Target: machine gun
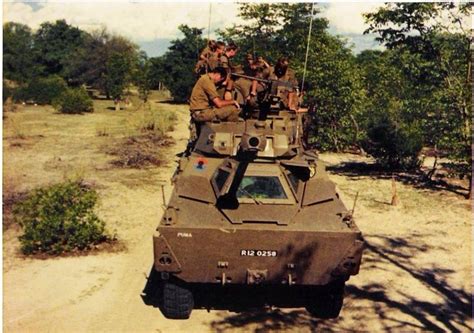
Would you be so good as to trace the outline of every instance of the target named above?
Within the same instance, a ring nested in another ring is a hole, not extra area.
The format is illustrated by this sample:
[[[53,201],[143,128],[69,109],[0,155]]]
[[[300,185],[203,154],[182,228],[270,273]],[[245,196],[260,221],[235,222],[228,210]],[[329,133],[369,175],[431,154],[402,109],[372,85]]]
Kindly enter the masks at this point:
[[[289,82],[272,79],[265,79],[247,75],[235,73],[230,73],[233,77],[246,79],[263,83],[264,85],[264,89],[257,93],[257,98],[259,105],[259,111],[258,120],[265,120],[268,114],[271,109],[280,109],[280,104],[281,98],[278,94],[281,87],[286,88],[285,90],[290,91],[294,91],[298,92],[298,86],[294,85]]]

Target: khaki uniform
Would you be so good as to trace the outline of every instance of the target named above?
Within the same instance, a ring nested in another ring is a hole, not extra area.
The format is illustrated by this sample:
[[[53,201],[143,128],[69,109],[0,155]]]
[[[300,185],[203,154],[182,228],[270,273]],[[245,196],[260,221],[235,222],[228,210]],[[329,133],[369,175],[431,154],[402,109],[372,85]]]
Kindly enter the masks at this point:
[[[238,92],[236,100],[240,104],[244,104],[247,98],[250,94],[251,89],[253,81],[249,79],[237,77],[234,83],[234,87]],[[258,73],[258,69],[253,70],[249,66],[245,66],[240,69],[236,70],[236,74],[242,74],[248,76],[257,77]]]
[[[211,53],[208,59],[208,65],[209,71],[211,71],[217,67],[218,67],[219,61],[219,57],[217,53],[216,52],[212,52],[214,53]]]
[[[263,70],[267,69],[267,67],[264,62],[257,61],[256,63],[257,67],[260,71],[265,71]]]
[[[289,68],[288,67],[285,73],[282,77],[278,77],[274,71],[274,67],[270,67],[263,71],[262,76],[265,79],[276,80],[290,83],[292,87],[297,87],[298,83],[294,71]],[[288,98],[290,92],[294,92],[294,88],[286,87],[288,86],[279,85],[277,88],[276,95],[280,97],[282,102],[286,107],[290,107],[289,104],[289,96]]]
[[[195,66],[195,73],[199,75],[203,75],[203,74],[207,73],[217,67],[217,62],[218,58],[217,53],[212,51],[209,47],[206,47],[201,53],[198,61]],[[206,59],[201,59],[204,57]]]
[[[235,105],[231,105],[220,108],[214,107],[212,100],[219,97],[214,82],[208,74],[205,74],[198,80],[193,88],[190,99],[190,109],[193,120],[200,122],[205,121],[211,121],[215,119],[231,121],[237,121],[238,119],[239,111]]]
[[[270,67],[270,68],[265,69],[262,74],[263,79],[268,79],[281,81],[288,82],[293,86],[297,86],[298,84],[295,74],[293,70],[289,68],[287,68],[286,72],[282,77],[278,77],[274,71],[274,67]]]
[[[228,56],[225,53],[221,55],[218,62],[218,66],[225,68],[228,74],[230,74],[233,68],[230,60]]]

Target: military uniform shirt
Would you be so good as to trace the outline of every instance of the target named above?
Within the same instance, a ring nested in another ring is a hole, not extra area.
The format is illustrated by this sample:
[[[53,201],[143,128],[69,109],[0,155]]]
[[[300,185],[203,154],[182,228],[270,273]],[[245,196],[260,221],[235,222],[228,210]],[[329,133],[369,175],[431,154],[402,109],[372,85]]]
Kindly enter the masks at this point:
[[[234,70],[233,66],[230,59],[227,55],[223,54],[220,57],[219,62],[219,66],[225,68],[228,74],[232,73]]]
[[[201,110],[211,108],[213,105],[212,100],[217,97],[219,97],[214,83],[210,76],[208,74],[204,75],[198,80],[193,88],[190,99],[190,110]]]
[[[210,57],[212,53],[213,53],[209,47],[205,47],[202,51],[200,55],[200,57],[205,57],[207,59]]]
[[[219,66],[227,69],[230,67],[229,60],[229,58],[224,54],[222,54],[219,59]]]
[[[289,82],[291,85],[296,86],[298,85],[297,79],[295,74],[293,70],[289,68],[287,68],[286,72],[283,76],[279,78],[275,73],[274,71],[274,67],[270,67],[272,68],[268,68],[263,71],[263,78],[268,79]]]

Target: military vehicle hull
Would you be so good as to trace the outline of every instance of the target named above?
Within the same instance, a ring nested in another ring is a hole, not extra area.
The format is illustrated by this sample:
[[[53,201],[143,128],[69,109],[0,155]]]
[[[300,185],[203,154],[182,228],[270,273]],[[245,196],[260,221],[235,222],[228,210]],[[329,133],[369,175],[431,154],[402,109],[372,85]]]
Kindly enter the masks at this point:
[[[334,280],[347,279],[358,272],[362,247],[360,233],[356,231],[336,232],[332,231],[288,231],[284,226],[279,229],[265,229],[245,226],[214,228],[192,227],[162,227],[154,237],[155,269],[160,272],[171,273],[183,281],[191,283],[246,284],[326,285]]]
[[[213,187],[213,183],[219,176],[219,169],[223,165],[222,159],[190,155],[181,161],[174,179],[176,186],[161,222],[153,238],[154,252],[154,267],[164,285],[165,294],[161,308],[167,318],[187,318],[198,300],[199,286],[213,287],[212,294],[224,293],[233,290],[239,295],[240,301],[235,300],[227,308],[250,303],[306,306],[315,316],[323,318],[337,317],[342,303],[344,283],[350,276],[358,273],[362,254],[363,242],[361,234],[326,174],[322,162],[315,167],[314,175],[298,183],[291,183],[284,173],[286,168],[280,164],[265,160],[253,161],[247,165],[240,183],[259,177],[270,178],[281,183],[280,191],[285,195],[277,198],[253,198],[239,187],[240,198],[235,206],[218,206],[219,187]],[[213,308],[216,304],[206,304],[206,308]],[[251,300],[242,300],[243,295],[247,295]],[[323,305],[313,305],[318,299]],[[315,294],[308,302],[307,296]]]

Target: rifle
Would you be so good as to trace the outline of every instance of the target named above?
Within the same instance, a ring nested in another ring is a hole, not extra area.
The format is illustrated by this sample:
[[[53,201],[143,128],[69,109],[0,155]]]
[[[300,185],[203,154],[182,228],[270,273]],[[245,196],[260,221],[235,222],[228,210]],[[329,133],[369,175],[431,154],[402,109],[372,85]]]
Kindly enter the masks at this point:
[[[247,75],[235,73],[231,73],[231,76],[248,79],[249,80],[254,80],[260,82],[265,83],[273,87],[274,86],[282,86],[296,90],[299,87],[296,85],[292,85],[290,82],[277,80],[273,79],[265,79]]]

